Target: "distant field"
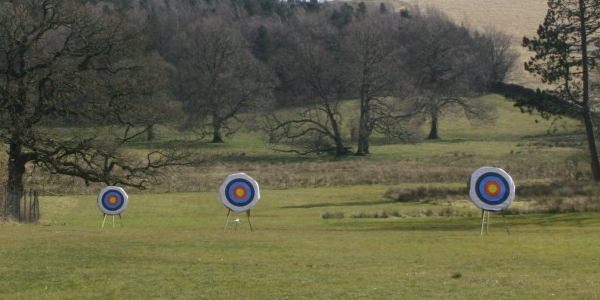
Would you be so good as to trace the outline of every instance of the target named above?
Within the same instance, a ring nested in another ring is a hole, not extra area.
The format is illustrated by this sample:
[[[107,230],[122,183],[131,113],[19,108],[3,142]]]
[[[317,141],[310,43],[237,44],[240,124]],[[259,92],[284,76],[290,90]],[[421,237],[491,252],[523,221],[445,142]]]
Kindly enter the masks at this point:
[[[515,71],[514,69],[507,81],[534,86],[538,86],[541,84],[537,80],[523,70],[523,62],[527,60],[530,55],[521,45],[523,36],[534,36],[538,27],[543,21],[547,8],[547,1],[543,0],[392,0],[387,2],[393,3],[398,7],[402,7],[408,5],[417,5],[422,8],[433,7],[437,8],[445,12],[457,22],[479,29],[493,28],[504,32],[512,37],[514,49],[521,55],[515,66]],[[378,3],[387,1],[373,0],[367,0],[363,2],[369,2]]]
[[[475,214],[470,217],[421,217],[374,219],[354,219],[351,214],[389,208],[405,212],[442,208],[430,204],[389,202],[381,197],[387,186],[373,185],[348,187],[272,190],[262,190],[263,197],[253,211],[254,233],[249,232],[243,214],[237,231],[223,232],[225,212],[215,192],[132,195],[130,206],[124,217],[124,227],[100,229],[102,218],[96,207],[94,196],[48,197],[42,199],[43,215],[40,225],[0,225],[0,299],[7,299],[303,299],[541,299],[596,299],[600,297],[599,240],[600,213],[580,213],[507,217],[508,233],[500,215],[492,215],[489,236],[480,237],[477,211],[470,204],[465,207]],[[339,210],[347,215],[344,219],[321,219],[320,213]]]
[[[158,127],[157,139],[149,142],[142,139],[131,149],[132,153],[142,153],[150,149],[186,149],[195,153],[203,162],[194,167],[180,167],[167,170],[161,184],[150,188],[150,192],[169,192],[214,191],[224,177],[233,172],[244,171],[257,178],[265,187],[276,188],[330,186],[368,184],[398,184],[408,182],[462,182],[469,173],[483,165],[491,165],[506,168],[518,181],[538,181],[571,180],[588,177],[589,171],[581,128],[577,121],[566,119],[552,121],[522,113],[509,101],[497,95],[487,95],[478,99],[497,109],[498,117],[495,122],[481,121],[470,122],[462,114],[445,114],[440,123],[440,141],[425,141],[410,143],[388,140],[379,134],[374,136],[370,156],[364,157],[299,156],[295,154],[278,152],[272,149],[263,133],[243,130],[226,139],[225,144],[211,144],[190,133],[185,134],[168,127]],[[85,186],[82,181],[54,176],[37,176],[26,177],[31,187],[54,194],[96,193],[102,185],[96,184]],[[355,100],[344,103],[342,124],[347,139],[346,145],[355,148],[355,142],[351,140],[349,132],[357,117],[354,110]],[[423,131],[424,136],[428,129],[425,124]]]

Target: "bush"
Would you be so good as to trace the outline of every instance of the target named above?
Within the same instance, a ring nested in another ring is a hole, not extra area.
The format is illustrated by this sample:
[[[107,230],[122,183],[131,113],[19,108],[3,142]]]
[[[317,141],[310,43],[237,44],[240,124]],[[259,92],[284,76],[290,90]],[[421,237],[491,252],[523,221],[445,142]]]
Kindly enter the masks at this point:
[[[321,214],[321,218],[324,219],[343,219],[344,217],[344,213],[340,212],[325,212]]]
[[[452,196],[465,195],[469,194],[466,188],[436,188],[422,187],[418,187],[413,189],[390,188],[384,193],[384,197],[391,200],[399,202],[416,202],[428,199],[435,199],[451,197]]]

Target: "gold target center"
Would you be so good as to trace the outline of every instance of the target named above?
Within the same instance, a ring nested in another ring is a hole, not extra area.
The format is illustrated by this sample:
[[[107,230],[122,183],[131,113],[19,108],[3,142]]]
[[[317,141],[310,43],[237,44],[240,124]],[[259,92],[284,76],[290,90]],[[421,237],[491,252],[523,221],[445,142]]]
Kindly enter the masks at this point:
[[[246,193],[244,189],[239,188],[235,190],[235,192],[236,196],[240,197],[240,198],[244,196],[245,196]]]
[[[109,204],[114,205],[118,202],[118,200],[116,196],[109,196],[108,201]]]

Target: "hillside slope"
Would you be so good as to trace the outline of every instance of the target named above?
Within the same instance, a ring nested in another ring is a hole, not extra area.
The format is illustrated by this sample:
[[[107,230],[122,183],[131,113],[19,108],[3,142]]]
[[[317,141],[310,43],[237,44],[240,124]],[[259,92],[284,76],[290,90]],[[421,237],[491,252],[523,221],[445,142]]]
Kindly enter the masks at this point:
[[[502,31],[512,37],[513,47],[519,54],[519,58],[507,81],[530,86],[538,86],[540,82],[523,70],[523,64],[531,55],[521,46],[522,36],[533,36],[544,17],[547,9],[546,0],[540,0],[424,0],[389,0],[397,9],[408,6],[416,5],[421,8],[434,7],[441,10],[458,22],[474,28],[481,29],[491,28]],[[364,2],[376,3],[387,2],[380,0],[365,0]]]

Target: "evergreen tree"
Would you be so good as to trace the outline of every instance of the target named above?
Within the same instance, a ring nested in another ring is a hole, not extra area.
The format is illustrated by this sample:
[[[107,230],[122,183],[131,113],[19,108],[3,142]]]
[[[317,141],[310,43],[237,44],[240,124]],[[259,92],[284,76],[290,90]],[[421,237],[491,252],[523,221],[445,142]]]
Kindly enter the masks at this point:
[[[595,138],[590,99],[590,80],[589,73],[591,69],[596,67],[595,57],[590,56],[591,51],[599,41],[600,17],[600,6],[597,0],[549,0],[547,13],[543,23],[539,26],[537,37],[531,38],[524,37],[522,45],[536,54],[524,65],[527,71],[541,77],[542,82],[549,84],[555,88],[546,92],[578,107],[580,117],[585,126],[591,160],[591,167],[594,180],[600,182],[600,163]],[[539,109],[544,110],[543,104]]]

